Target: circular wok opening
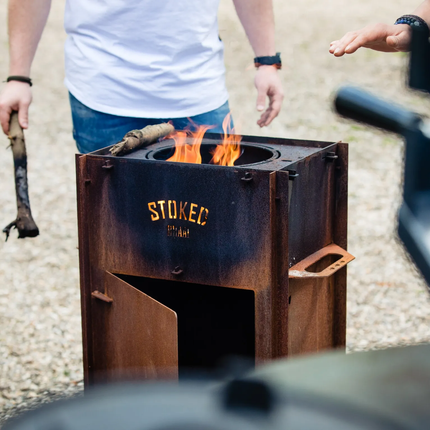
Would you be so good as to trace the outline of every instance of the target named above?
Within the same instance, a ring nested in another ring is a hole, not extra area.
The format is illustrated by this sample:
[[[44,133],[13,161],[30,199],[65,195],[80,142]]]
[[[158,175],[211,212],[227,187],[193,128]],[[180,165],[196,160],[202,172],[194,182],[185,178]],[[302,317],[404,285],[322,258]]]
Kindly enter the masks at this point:
[[[236,166],[240,166],[265,162],[276,158],[279,156],[278,152],[258,145],[240,144],[241,154],[234,164]],[[156,150],[148,154],[148,159],[167,161],[174,153],[174,145],[172,145],[158,150]],[[212,159],[212,154],[217,146],[216,144],[202,143],[200,150],[202,158],[202,164],[209,164]]]

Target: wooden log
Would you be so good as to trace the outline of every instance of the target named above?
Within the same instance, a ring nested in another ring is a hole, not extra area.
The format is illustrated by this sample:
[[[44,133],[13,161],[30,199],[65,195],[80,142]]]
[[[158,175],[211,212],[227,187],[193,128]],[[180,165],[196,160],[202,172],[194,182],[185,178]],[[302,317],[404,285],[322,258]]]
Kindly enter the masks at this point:
[[[166,123],[160,123],[162,124],[150,125],[140,130],[133,130],[127,133],[122,140],[110,148],[111,154],[115,156],[123,156],[137,149],[155,142],[159,139],[173,133],[174,129],[173,125]]]
[[[14,111],[11,115],[10,122],[9,138],[12,149],[14,162],[15,174],[15,185],[17,204],[17,215],[16,219],[6,226],[3,231],[6,235],[6,242],[12,228],[16,228],[19,234],[17,238],[34,237],[39,235],[39,230],[35,222],[32,217],[28,192],[27,167],[27,158],[24,134],[18,120],[18,113]]]

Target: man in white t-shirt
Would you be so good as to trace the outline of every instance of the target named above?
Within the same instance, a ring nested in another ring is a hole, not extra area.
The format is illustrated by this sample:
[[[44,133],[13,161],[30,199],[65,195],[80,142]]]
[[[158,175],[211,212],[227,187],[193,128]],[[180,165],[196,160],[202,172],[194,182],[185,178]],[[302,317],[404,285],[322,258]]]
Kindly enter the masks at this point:
[[[213,131],[221,131],[222,120],[229,112],[223,57],[223,44],[218,35],[217,15],[219,0],[130,0],[126,2],[118,0],[91,1],[85,0],[66,0],[65,27],[68,36],[65,47],[66,71],[65,83],[70,94],[75,139],[79,150],[85,153],[115,143],[128,131],[168,120],[172,121],[176,128],[184,128],[191,123],[214,125]],[[30,69],[50,8],[51,0],[9,0],[9,28],[10,60],[8,81],[0,96],[0,122],[4,132],[8,132],[10,114],[13,109],[19,111],[19,122],[23,128],[28,128],[28,108],[32,100]],[[275,50],[272,0],[233,0],[238,14],[257,58],[255,84],[258,92],[257,109],[263,112],[258,122],[260,126],[267,126],[279,113],[283,97],[282,87],[278,73],[280,58]],[[267,97],[270,105],[265,107]]]

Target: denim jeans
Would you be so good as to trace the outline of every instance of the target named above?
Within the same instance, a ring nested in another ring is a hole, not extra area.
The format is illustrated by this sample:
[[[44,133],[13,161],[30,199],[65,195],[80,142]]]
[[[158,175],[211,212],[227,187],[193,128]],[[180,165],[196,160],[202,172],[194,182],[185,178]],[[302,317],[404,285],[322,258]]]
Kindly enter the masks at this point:
[[[213,125],[216,127],[208,131],[215,133],[222,133],[222,123],[225,117],[230,111],[229,106],[227,102],[219,108],[209,112],[188,118],[168,118],[158,119],[125,117],[108,114],[93,110],[89,108],[77,100],[73,95],[69,93],[73,124],[73,135],[79,152],[84,153],[92,152],[107,146],[112,145],[120,141],[127,132],[136,129],[140,129],[148,125],[152,125],[164,122],[171,121],[176,130],[182,130],[188,127],[192,127],[192,123],[199,125]],[[233,128],[233,122],[231,119],[231,125]]]

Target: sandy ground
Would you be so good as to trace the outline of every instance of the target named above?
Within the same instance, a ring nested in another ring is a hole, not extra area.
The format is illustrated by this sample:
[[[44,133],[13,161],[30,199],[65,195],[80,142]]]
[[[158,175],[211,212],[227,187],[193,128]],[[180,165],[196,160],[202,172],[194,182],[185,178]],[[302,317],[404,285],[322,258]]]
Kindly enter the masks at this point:
[[[282,113],[270,127],[262,130],[257,126],[256,93],[253,86],[252,53],[229,0],[221,0],[220,32],[226,48],[227,78],[232,111],[242,133],[330,141],[350,142],[349,225],[349,251],[358,259],[349,265],[347,350],[354,351],[430,341],[430,304],[425,285],[395,239],[395,218],[400,199],[402,172],[403,142],[396,137],[339,119],[332,110],[332,97],[338,87],[347,82],[359,85],[423,113],[429,112],[429,102],[423,97],[404,89],[404,71],[408,56],[401,54],[382,54],[367,50],[339,59],[328,55],[328,43],[346,32],[376,21],[393,22],[398,16],[412,11],[410,1],[325,0],[274,1],[277,27],[277,49],[281,52],[285,67],[281,73],[286,95]],[[65,35],[62,26],[64,0],[55,0],[33,67],[34,101],[30,113],[30,128],[27,132],[30,193],[33,212],[42,234],[36,239],[17,240],[15,231],[7,243],[0,242],[0,416],[3,421],[20,407],[81,391],[82,372],[74,161],[75,148],[71,133],[72,128],[66,90],[63,84],[63,46]],[[11,151],[3,150],[0,156],[0,222],[2,227],[14,219],[16,214]],[[6,0],[0,0],[0,76],[6,77],[8,68],[6,22]],[[0,136],[0,147],[7,148],[8,140]]]

